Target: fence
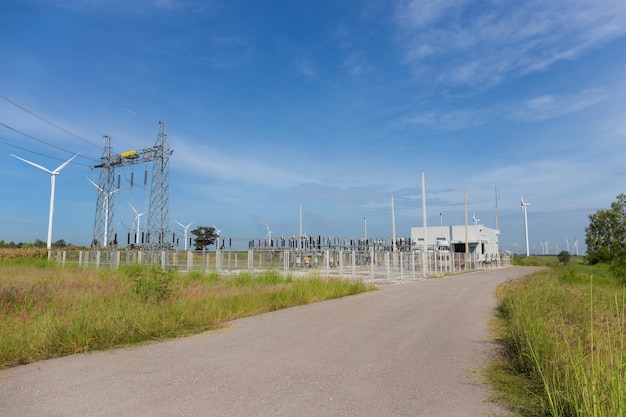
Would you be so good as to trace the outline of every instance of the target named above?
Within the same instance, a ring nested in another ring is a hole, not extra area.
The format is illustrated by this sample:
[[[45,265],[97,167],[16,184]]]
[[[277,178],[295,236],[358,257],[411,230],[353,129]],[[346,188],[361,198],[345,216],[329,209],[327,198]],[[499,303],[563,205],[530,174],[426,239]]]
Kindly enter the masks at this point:
[[[359,279],[373,283],[396,282],[483,269],[510,266],[510,254],[479,255],[438,251],[433,252],[411,251],[397,252],[369,250],[333,251],[329,250],[309,251],[288,249],[282,250],[259,250],[237,251],[224,250],[202,251],[148,251],[127,249],[123,250],[96,251],[92,250],[78,251],[49,251],[49,258],[62,265],[73,264],[84,267],[107,268],[117,268],[122,265],[149,264],[156,264],[167,270],[210,272],[215,271],[226,274],[236,274],[242,271],[259,272],[265,270],[275,270],[294,275],[315,274],[325,277]]]

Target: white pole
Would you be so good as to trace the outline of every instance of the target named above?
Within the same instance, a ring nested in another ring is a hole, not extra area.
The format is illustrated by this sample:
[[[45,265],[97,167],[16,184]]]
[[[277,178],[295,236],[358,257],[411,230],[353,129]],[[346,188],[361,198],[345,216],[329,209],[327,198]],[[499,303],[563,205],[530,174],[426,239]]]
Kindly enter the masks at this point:
[[[49,218],[48,226],[47,243],[47,249],[49,250],[51,249],[52,235],[52,229],[54,210],[55,188],[55,180],[57,173],[51,173],[51,193],[50,197]]]
[[[299,249],[302,249],[303,247],[303,243],[302,238],[303,234],[303,230],[302,209],[302,203],[300,203],[299,206],[299,245],[298,243]]]
[[[392,194],[391,196],[391,200],[392,220],[392,252],[396,252],[397,248],[396,247],[396,236],[395,219],[395,215],[394,198]]]
[[[525,228],[526,251],[526,256],[529,256],[529,244],[528,231],[527,212],[527,208],[530,204],[524,202],[523,197],[521,200],[521,204],[524,212]]]
[[[423,170],[421,175],[422,191],[422,202],[423,220],[424,236],[423,259],[423,277],[426,277],[428,272],[427,259],[427,248],[428,244],[427,225],[426,199],[425,184],[425,175]]]

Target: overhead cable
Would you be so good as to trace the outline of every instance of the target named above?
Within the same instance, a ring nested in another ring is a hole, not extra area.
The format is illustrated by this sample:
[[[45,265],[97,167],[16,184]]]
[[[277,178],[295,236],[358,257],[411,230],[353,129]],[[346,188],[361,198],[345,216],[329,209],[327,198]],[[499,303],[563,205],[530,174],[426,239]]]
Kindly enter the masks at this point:
[[[0,121],[0,126],[2,126],[21,135],[38,142],[56,149],[70,154],[75,154],[76,152],[68,150],[53,144],[47,142],[43,140],[28,134],[12,127],[1,122]],[[91,158],[85,156],[81,156],[82,158],[97,162],[100,162],[97,159]]]
[[[1,94],[0,93],[0,98],[1,98],[22,110],[26,112],[40,120],[64,132],[73,137],[98,148],[99,149],[103,148],[101,146],[70,131],[50,121],[28,109],[13,101]]]

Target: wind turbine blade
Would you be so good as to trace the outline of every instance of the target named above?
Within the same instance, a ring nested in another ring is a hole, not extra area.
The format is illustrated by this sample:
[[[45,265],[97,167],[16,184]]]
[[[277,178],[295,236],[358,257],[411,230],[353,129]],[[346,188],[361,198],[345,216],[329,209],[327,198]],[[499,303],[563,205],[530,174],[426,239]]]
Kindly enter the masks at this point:
[[[131,208],[137,217],[138,216],[139,216],[138,212],[137,211],[133,205],[129,200],[128,202]]]
[[[13,154],[9,154],[12,156],[26,163],[52,175],[54,174],[54,172],[49,170],[46,168],[38,164],[32,162],[20,157]]]
[[[89,178],[87,176],[87,180],[93,185],[100,191],[102,191],[102,189],[93,181]]]
[[[185,228],[185,226],[181,223],[177,221],[174,222],[176,223],[182,227]]]
[[[53,171],[53,172],[57,174],[64,168],[75,158],[80,154],[77,153],[68,160],[61,165]]]

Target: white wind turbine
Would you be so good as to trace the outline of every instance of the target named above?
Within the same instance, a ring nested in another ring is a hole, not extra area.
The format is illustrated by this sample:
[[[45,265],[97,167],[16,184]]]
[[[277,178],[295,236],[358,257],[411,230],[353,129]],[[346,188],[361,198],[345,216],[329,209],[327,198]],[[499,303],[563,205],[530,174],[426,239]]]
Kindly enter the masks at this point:
[[[545,254],[548,255],[549,255],[549,241],[547,241],[543,244],[545,244]]]
[[[12,154],[10,155],[51,175],[51,194],[50,198],[49,219],[48,225],[47,244],[47,249],[50,250],[51,249],[52,229],[54,209],[55,185],[55,179],[62,169],[66,167],[78,154],[75,155],[55,169],[56,170],[51,171],[42,166],[22,158]]]
[[[576,256],[578,256],[578,242],[576,238],[575,238],[573,246],[573,250],[575,251]]]
[[[528,233],[527,212],[527,206],[530,206],[530,203],[528,203],[524,202],[523,197],[521,197],[521,207],[524,213],[525,226],[525,230],[526,250],[526,256],[529,256],[529,244]]]
[[[540,241],[540,242],[542,249],[542,255],[543,255],[547,254],[545,252],[545,242]]]
[[[269,241],[271,241],[272,237],[272,235],[273,231],[271,230],[270,229],[268,225],[266,224],[267,231],[267,235],[266,236]]]
[[[109,239],[109,200],[113,194],[121,190],[121,188],[116,189],[110,192],[105,194],[104,190],[97,184],[89,178],[87,178],[89,182],[97,188],[99,192],[103,193],[105,201],[104,200],[105,212],[105,222],[104,235],[102,245],[105,249],[107,247]]]
[[[183,228],[184,250],[187,251],[188,247],[187,240],[188,232],[188,228],[190,227],[193,222],[193,221],[187,225],[186,226],[181,223],[177,221],[175,221],[177,224]]]
[[[474,225],[478,225],[478,224],[480,221],[480,219],[476,218],[475,213],[474,213],[472,217],[472,219],[474,223]]]
[[[566,250],[569,254],[570,250],[570,244],[567,238],[568,237],[565,237],[566,249]]]
[[[212,226],[217,236],[217,241],[216,248],[219,249],[220,247],[220,234],[223,229],[217,229],[217,228],[213,223]]]
[[[129,200],[129,204],[135,215],[135,219],[134,221],[136,224],[136,229],[135,242],[133,242],[137,245],[140,232],[140,220],[143,215],[147,214],[147,212],[138,213],[138,212],[130,201]]]

